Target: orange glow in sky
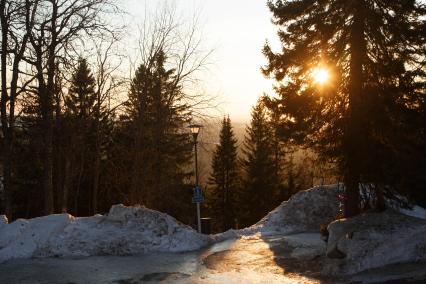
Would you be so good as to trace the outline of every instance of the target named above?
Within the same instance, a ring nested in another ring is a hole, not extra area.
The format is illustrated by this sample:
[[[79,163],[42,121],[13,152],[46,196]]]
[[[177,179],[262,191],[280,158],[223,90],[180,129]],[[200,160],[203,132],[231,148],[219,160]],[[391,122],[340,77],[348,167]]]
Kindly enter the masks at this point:
[[[210,62],[208,69],[199,77],[203,90],[208,94],[216,97],[219,113],[219,117],[229,114],[231,119],[242,122],[249,122],[251,108],[263,93],[273,94],[273,81],[266,78],[261,74],[260,68],[268,63],[262,53],[262,49],[267,39],[276,50],[280,46],[275,27],[271,22],[272,15],[267,7],[267,0],[166,0],[177,7],[177,16],[183,19],[191,19],[195,11],[199,18],[199,27],[203,34],[202,45],[205,50],[212,49],[214,50],[208,61]],[[125,8],[131,14],[130,18],[137,23],[142,23],[145,16],[145,8],[154,11],[158,3],[164,3],[159,0],[125,0]]]

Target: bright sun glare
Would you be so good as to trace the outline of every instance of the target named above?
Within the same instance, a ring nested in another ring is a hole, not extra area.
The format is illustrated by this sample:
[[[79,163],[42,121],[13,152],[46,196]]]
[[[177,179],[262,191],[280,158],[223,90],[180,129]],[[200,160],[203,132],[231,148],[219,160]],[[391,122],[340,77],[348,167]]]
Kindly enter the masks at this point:
[[[316,68],[313,72],[313,78],[315,82],[319,84],[323,84],[328,81],[329,77],[329,71],[323,68]]]

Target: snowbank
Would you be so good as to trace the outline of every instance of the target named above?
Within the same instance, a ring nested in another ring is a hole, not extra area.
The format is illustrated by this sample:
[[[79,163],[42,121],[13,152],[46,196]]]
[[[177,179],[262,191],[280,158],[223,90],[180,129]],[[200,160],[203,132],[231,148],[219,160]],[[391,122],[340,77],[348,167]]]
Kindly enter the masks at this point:
[[[310,260],[314,258],[319,256],[324,255],[326,247],[325,242],[321,238],[319,233],[302,233],[298,234],[295,234],[282,237],[282,242],[288,247],[292,249],[291,255],[290,256],[295,259],[300,260]]]
[[[121,255],[138,254],[155,251],[176,252],[195,250],[207,245],[212,239],[208,236],[199,234],[188,226],[182,224],[169,215],[142,207],[126,207],[122,205],[114,205],[107,216],[98,215],[82,218],[75,218],[68,214],[51,215],[27,220],[20,219],[10,224],[0,227],[0,263],[13,258],[46,257],[57,256]]]
[[[0,228],[7,224],[8,224],[8,220],[6,216],[4,215],[0,215]]]
[[[323,272],[327,274],[339,275],[340,274],[347,275],[354,274],[369,269],[396,263],[413,262],[422,260],[426,260],[426,220],[401,214],[393,210],[389,209],[381,213],[371,213],[365,214],[349,219],[339,220],[330,224],[328,228],[330,234],[327,246],[327,255],[329,258]]]
[[[423,208],[419,206],[413,206],[413,208],[412,209],[398,208],[392,208],[395,209],[400,213],[405,215],[414,217],[426,220],[426,209]]]
[[[5,226],[0,229],[0,255],[0,262],[13,258],[28,258],[39,253],[40,249],[49,242],[51,238],[55,236],[63,230],[71,221],[73,217],[68,214],[61,214],[57,215],[52,215],[36,218],[29,220],[20,219]]]
[[[339,202],[338,197],[339,189],[339,185],[329,185],[325,186],[319,186],[303,191],[298,192],[287,201],[285,201],[275,209],[268,214],[257,223],[250,227],[239,230],[229,230],[223,233],[218,234],[214,236],[216,241],[232,238],[236,238],[257,233],[261,233],[265,235],[278,233],[285,234],[290,234],[304,232],[319,232],[321,224],[328,224],[335,219],[339,209]]]
[[[334,220],[339,211],[338,189],[338,185],[331,185],[327,186],[323,186],[315,187],[311,189],[299,192],[283,203],[252,227],[261,232],[265,231],[292,232],[319,231],[320,225],[323,224],[327,224]]]

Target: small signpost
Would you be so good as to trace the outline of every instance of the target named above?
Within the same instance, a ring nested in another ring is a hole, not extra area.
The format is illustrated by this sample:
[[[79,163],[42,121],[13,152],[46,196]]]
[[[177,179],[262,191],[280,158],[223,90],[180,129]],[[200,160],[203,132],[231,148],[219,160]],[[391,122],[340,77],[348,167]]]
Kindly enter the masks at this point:
[[[197,149],[197,138],[200,131],[200,129],[204,126],[197,124],[193,124],[189,125],[190,130],[193,136],[194,145],[195,163],[195,186],[193,195],[192,202],[197,204],[197,214],[198,232],[201,233],[201,228],[200,209],[200,203],[203,202],[203,198],[202,191],[201,187],[199,187],[198,164]]]
[[[194,190],[192,200],[193,203],[201,203],[205,200],[204,199],[202,191],[202,188],[199,186],[195,187]]]
[[[194,189],[192,200],[193,203],[196,203],[197,207],[197,218],[198,232],[201,233],[201,226],[200,207],[200,202],[201,204],[204,200],[204,199],[201,186],[196,186]]]

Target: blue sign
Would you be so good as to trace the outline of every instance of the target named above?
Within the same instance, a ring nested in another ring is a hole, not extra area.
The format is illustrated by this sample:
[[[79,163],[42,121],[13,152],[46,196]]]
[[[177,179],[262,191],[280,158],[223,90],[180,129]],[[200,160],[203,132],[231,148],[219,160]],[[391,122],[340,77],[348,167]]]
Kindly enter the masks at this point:
[[[202,188],[198,186],[194,188],[193,196],[192,199],[192,203],[202,203],[204,200],[203,194],[202,192]]]

